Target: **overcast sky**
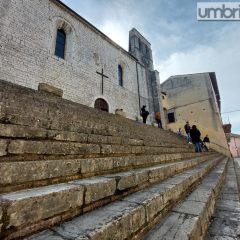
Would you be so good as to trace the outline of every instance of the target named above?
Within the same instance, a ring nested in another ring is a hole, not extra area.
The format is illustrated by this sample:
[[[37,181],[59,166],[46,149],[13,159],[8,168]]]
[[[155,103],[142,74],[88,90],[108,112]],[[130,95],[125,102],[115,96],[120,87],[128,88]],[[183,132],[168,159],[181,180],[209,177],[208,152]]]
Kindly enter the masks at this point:
[[[61,0],[67,5],[125,49],[128,50],[128,32],[134,27],[151,43],[153,52],[154,64],[154,68],[160,72],[160,81],[164,82],[170,75],[187,74],[212,71],[216,73],[222,104],[222,113],[236,110],[240,110],[240,83],[239,79],[240,65],[240,21],[197,21],[197,0],[94,0]],[[232,132],[240,134],[240,111],[222,115],[223,122],[226,123],[230,120],[233,126]],[[237,2],[236,0],[232,0],[224,2]],[[201,0],[201,2],[211,2],[205,0]],[[220,3],[225,1],[218,0]]]

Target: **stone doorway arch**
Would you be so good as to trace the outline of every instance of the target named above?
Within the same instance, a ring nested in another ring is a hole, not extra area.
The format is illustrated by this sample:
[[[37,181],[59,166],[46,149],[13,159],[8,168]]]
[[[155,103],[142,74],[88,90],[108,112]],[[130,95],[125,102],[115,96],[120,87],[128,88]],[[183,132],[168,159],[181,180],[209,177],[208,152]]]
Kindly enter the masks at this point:
[[[100,98],[99,98],[95,100],[94,108],[99,109],[103,111],[109,112],[109,108],[108,104],[104,99]]]

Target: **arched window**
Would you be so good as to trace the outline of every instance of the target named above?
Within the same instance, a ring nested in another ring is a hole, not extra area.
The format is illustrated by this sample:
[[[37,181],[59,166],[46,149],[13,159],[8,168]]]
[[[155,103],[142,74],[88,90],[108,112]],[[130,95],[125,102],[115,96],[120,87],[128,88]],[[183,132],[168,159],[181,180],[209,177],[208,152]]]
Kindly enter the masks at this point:
[[[66,35],[63,29],[58,29],[57,33],[56,42],[55,51],[55,55],[59,57],[64,59],[65,53],[66,36]]]
[[[120,86],[123,86],[123,71],[121,65],[118,65],[118,81]]]

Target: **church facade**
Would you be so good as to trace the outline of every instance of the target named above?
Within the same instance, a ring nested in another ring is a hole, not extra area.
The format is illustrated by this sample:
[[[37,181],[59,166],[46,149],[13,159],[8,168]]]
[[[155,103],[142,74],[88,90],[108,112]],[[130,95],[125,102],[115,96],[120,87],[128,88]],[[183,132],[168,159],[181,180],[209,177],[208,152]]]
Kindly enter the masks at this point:
[[[118,109],[122,109],[128,118],[135,119],[139,114],[142,105],[146,105],[152,115],[149,120],[153,119],[154,112],[161,111],[161,103],[159,73],[153,69],[153,63],[151,45],[136,29],[132,29],[129,34],[129,52],[123,49],[95,27],[61,2],[57,0],[39,0],[25,1],[3,0],[0,4],[0,40],[1,64],[0,69],[1,79],[35,89],[44,84],[62,91],[63,97],[72,101],[114,113]]]

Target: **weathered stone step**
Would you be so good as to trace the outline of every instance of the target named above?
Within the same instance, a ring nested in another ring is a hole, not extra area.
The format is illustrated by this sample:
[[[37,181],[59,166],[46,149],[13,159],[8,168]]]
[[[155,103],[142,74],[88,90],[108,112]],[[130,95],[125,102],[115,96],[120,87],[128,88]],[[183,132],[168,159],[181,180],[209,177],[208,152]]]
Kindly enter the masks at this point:
[[[84,143],[64,141],[52,141],[48,140],[44,141],[38,140],[26,140],[4,139],[0,140],[2,147],[0,150],[1,156],[10,155],[22,155],[26,154],[46,156],[71,155],[77,155],[85,157],[88,156],[104,156],[108,155],[112,156],[117,155],[140,154],[157,154],[166,153],[189,152],[193,152],[193,149],[188,148],[184,145],[177,147],[179,148],[168,146],[161,146],[129,145],[123,145],[115,143],[114,144],[102,143]]]
[[[4,214],[4,218],[8,219],[8,223],[4,226],[7,231],[12,228],[24,227],[42,220],[48,220],[62,214],[67,218],[73,216],[82,212],[111,201],[117,198],[147,186],[152,183],[161,181],[176,174],[206,161],[208,158],[201,157],[195,159],[182,161],[175,163],[164,164],[152,167],[133,170],[129,172],[120,173],[87,179],[72,181],[67,183],[26,190],[0,195],[0,206]],[[66,214],[69,210],[70,212]]]
[[[125,145],[142,146],[154,146],[184,148],[191,148],[191,146],[186,144],[178,143],[178,144],[171,141],[169,142],[165,140],[153,139],[143,135],[137,139],[125,137],[118,136],[93,134],[89,133],[89,134],[79,132],[51,130],[42,128],[23,126],[19,125],[7,124],[0,124],[0,137],[9,138],[11,141],[11,138],[18,139],[16,138],[31,140],[31,139],[46,140],[66,141],[73,142],[87,143],[91,144],[93,143]]]
[[[39,128],[55,130],[70,131],[84,133],[93,133],[102,135],[127,136],[138,136],[142,137],[147,136],[151,136],[153,141],[158,139],[164,141],[169,140],[173,143],[181,143],[182,141],[172,134],[166,131],[160,130],[150,126],[146,126],[143,124],[138,124],[134,121],[127,119],[79,104],[63,99],[57,98],[35,90],[16,85],[0,80],[0,99],[1,105],[0,122],[4,124],[11,124],[21,126],[28,126],[34,128]]]
[[[211,220],[211,223],[209,227],[207,235],[205,239],[208,240],[226,239],[231,240],[235,240],[240,239],[240,204],[239,193],[237,183],[236,175],[232,160],[229,163],[225,182],[218,198],[213,216]]]
[[[192,186],[196,183],[219,162],[221,158],[216,158],[216,159],[208,161],[197,166],[192,169],[177,175],[161,183],[153,185],[153,186],[124,198],[120,201],[117,201],[101,208],[85,214],[61,225],[52,229],[54,230],[46,230],[27,239],[33,239],[37,240],[44,239],[57,239],[61,240],[66,239],[109,239],[114,236],[115,240],[119,239],[120,240],[129,238],[148,225],[163,212],[169,209],[174,202],[177,201],[190,190]]]
[[[162,163],[167,163],[175,161],[189,159],[197,157],[200,159],[207,159],[208,157],[213,157],[217,155],[216,153],[206,153],[202,155],[195,153],[175,153],[171,154],[152,155],[138,156],[112,157],[101,158],[73,159],[49,160],[6,162],[1,162],[0,165],[1,170],[0,181],[0,193],[14,191],[26,188],[48,185],[49,184],[59,183],[77,179],[117,172],[126,171],[140,167],[147,167]]]
[[[212,214],[214,210],[214,206],[223,181],[224,181],[227,163],[227,159],[224,159],[201,183],[186,199],[171,211],[169,215],[164,218],[159,224],[144,237],[144,240],[156,240],[160,239],[167,240],[171,239],[174,240],[188,240],[203,239],[205,234]]]

